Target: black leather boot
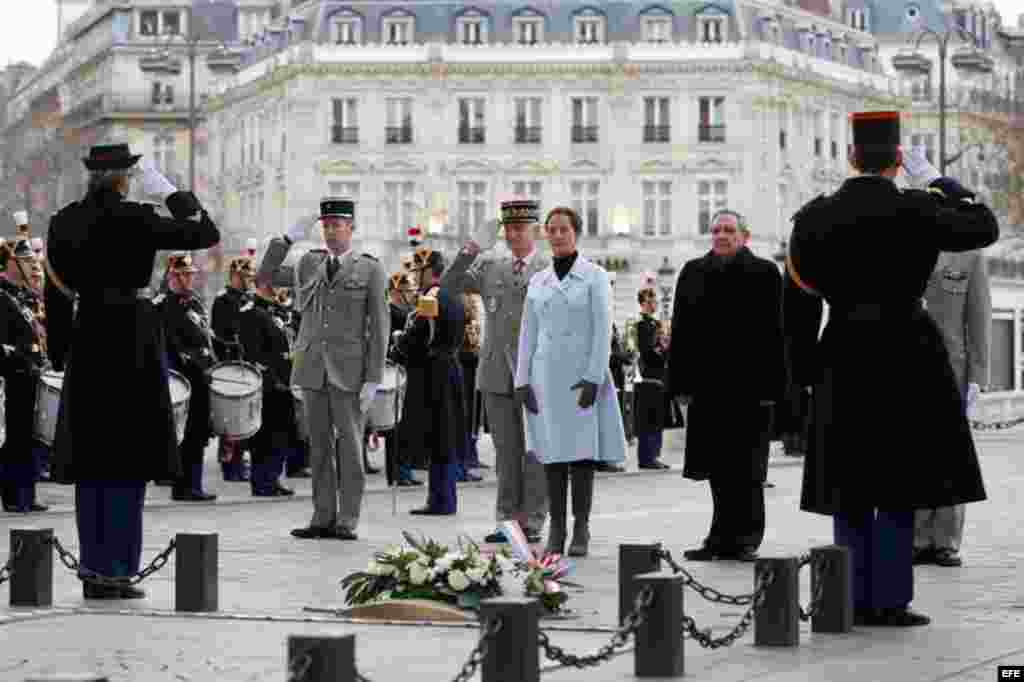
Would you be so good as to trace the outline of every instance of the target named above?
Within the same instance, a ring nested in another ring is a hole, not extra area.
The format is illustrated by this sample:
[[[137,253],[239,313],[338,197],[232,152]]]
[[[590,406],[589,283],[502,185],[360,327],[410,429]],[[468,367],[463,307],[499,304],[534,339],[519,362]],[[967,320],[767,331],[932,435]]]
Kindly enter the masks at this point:
[[[544,552],[550,554],[555,553],[560,554],[564,553],[567,531],[566,523],[569,469],[568,464],[552,464],[545,466],[547,481],[550,521],[547,546]]]
[[[578,465],[574,464],[571,468],[572,498],[572,505],[574,520],[574,526],[572,539],[569,549],[569,556],[576,557],[583,557],[588,555],[590,538],[589,523],[592,505],[594,478],[594,467],[587,465]]]

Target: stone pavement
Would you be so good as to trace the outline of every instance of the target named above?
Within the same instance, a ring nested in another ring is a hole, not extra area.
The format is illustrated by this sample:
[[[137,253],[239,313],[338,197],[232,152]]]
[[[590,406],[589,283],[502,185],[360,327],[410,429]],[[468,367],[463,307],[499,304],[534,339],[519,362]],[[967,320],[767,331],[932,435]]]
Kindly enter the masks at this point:
[[[177,531],[217,531],[220,535],[220,614],[187,617],[173,614],[174,561],[145,583],[149,599],[113,604],[83,601],[78,580],[59,564],[55,567],[55,612],[40,614],[7,609],[7,588],[0,586],[0,682],[60,671],[102,671],[113,681],[267,681],[284,679],[286,636],[299,633],[356,634],[359,668],[370,680],[434,681],[452,679],[471,650],[479,633],[469,628],[347,624],[305,609],[341,607],[340,577],[365,565],[373,551],[399,541],[403,528],[451,543],[463,534],[478,538],[493,528],[494,486],[477,484],[460,487],[460,513],[455,519],[412,517],[406,511],[421,504],[425,490],[405,489],[398,497],[398,513],[393,515],[391,495],[384,491],[367,494],[359,542],[293,540],[287,531],[309,521],[309,499],[272,499],[232,505],[249,493],[246,484],[218,484],[244,490],[214,504],[149,505],[146,516],[144,560],[156,555]],[[881,682],[912,680],[992,680],[998,663],[1024,663],[1024,596],[1020,570],[1024,541],[1017,531],[1024,465],[1021,459],[1024,428],[977,436],[990,500],[968,508],[963,568],[918,567],[915,607],[933,618],[932,626],[908,630],[858,629],[848,635],[812,635],[805,625],[799,649],[754,648],[752,632],[729,648],[710,651],[686,642],[687,679],[702,680]],[[681,479],[678,471],[600,476],[595,497],[592,556],[577,561],[575,579],[586,587],[570,601],[580,617],[550,624],[550,641],[572,653],[592,653],[607,642],[617,617],[617,544],[661,541],[677,555],[701,540],[709,522],[710,498],[706,485]],[[776,488],[766,490],[768,529],[761,556],[791,556],[832,541],[830,519],[799,512],[800,461],[786,459],[769,471]],[[687,565],[698,579],[730,594],[749,593],[754,582],[752,565],[724,562]],[[24,517],[0,514],[0,557],[6,556],[9,527],[51,527],[70,549],[77,550],[73,516],[62,512]],[[716,636],[726,633],[741,617],[741,608],[709,604],[687,589],[686,609],[700,627],[713,627]],[[544,675],[553,679],[598,681],[633,679],[633,656],[629,653],[588,671],[560,669]],[[803,603],[809,598],[807,571],[802,572]],[[47,486],[44,497],[67,494],[57,486]],[[518,595],[519,585],[510,582],[508,593]],[[678,465],[678,451],[665,458]]]

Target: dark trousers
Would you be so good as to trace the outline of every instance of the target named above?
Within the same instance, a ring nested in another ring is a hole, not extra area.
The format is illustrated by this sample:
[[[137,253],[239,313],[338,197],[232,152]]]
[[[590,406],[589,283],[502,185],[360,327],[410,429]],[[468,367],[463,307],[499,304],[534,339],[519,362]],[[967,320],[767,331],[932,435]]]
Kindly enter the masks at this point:
[[[249,441],[252,449],[252,462],[250,474],[251,489],[253,494],[272,494],[279,484],[279,479],[283,471],[289,443],[288,433],[271,429],[271,424],[264,423],[259,432]]]
[[[143,508],[146,484],[141,481],[85,481],[76,483],[75,505],[82,567],[106,577],[130,577],[139,571],[141,561]]]
[[[746,550],[755,551],[763,540],[765,528],[765,512],[764,491],[762,482],[728,475],[714,476],[709,479],[713,504],[713,516],[710,530],[704,543],[705,547],[723,553],[730,553]]]
[[[638,444],[637,448],[638,462],[641,465],[647,465],[655,463],[659,459],[663,444],[663,431],[659,429],[655,431],[649,431],[638,433],[637,438]]]
[[[435,511],[447,513],[455,513],[457,509],[456,480],[457,472],[457,464],[453,462],[439,464],[431,462],[429,466],[428,493],[427,507]]]
[[[309,466],[309,453],[308,442],[300,439],[293,435],[290,441],[290,446],[286,458],[286,468],[289,475],[293,474]]]
[[[393,428],[383,434],[385,439],[385,468],[388,486],[393,485],[401,481],[413,480],[412,467],[407,463],[400,460],[398,450],[398,437],[397,428]]]
[[[38,471],[37,463],[34,457],[29,460],[17,460],[3,464],[0,476],[0,496],[4,508],[11,511],[28,512],[36,499],[35,494]]]
[[[913,598],[913,571],[912,562],[914,523],[914,511],[890,512],[872,510],[853,513],[840,513],[833,516],[835,544],[850,547],[853,569],[853,588],[855,609],[906,608]]]
[[[219,443],[220,459],[224,481],[240,481],[244,479],[245,475],[245,464],[243,454],[244,450],[252,445],[247,441],[240,443],[228,443],[222,438]]]
[[[202,482],[203,478],[203,460],[207,439],[191,437],[187,434],[185,438],[179,447],[183,473],[182,477],[175,482],[174,491],[178,493],[203,492]]]

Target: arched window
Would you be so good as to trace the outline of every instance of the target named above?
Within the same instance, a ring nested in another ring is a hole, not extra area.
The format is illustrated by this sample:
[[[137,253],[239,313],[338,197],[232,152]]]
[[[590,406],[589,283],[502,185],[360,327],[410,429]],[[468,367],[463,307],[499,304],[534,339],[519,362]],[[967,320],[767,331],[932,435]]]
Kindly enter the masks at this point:
[[[413,43],[414,39],[415,21],[414,15],[403,9],[394,9],[385,14],[382,20],[382,42],[391,45],[405,45]]]
[[[455,25],[457,42],[468,45],[478,45],[487,43],[489,17],[486,13],[476,8],[470,7],[463,10],[456,16]]]
[[[545,15],[529,6],[512,13],[512,22],[516,43],[523,45],[531,45],[544,41]]]
[[[363,20],[360,14],[348,8],[344,8],[331,15],[330,19],[331,41],[336,44],[354,45],[362,43],[363,31]]]
[[[574,43],[579,44],[600,44],[605,42],[607,21],[605,15],[599,10],[592,7],[586,7],[573,14],[573,21]]]
[[[660,43],[670,42],[673,37],[673,12],[663,7],[655,5],[647,8],[640,12],[642,40],[647,42]]]

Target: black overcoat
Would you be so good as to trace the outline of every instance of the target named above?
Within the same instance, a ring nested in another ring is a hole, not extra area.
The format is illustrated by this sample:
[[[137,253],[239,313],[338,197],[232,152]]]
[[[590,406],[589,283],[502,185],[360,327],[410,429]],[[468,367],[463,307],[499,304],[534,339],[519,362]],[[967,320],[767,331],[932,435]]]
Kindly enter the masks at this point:
[[[242,307],[251,301],[253,297],[247,292],[228,286],[223,292],[216,296],[211,307],[210,316],[211,327],[214,335],[213,344],[214,351],[220,360],[241,360],[241,348],[236,342],[241,336],[240,320]]]
[[[158,297],[158,306],[165,330],[169,367],[185,376],[191,386],[191,392],[184,441],[206,445],[213,434],[211,422],[211,398],[208,371],[216,364],[217,359],[213,351],[209,320],[202,302],[196,294],[169,292]]]
[[[783,318],[789,322],[784,331],[787,373],[787,388],[785,400],[776,408],[774,438],[779,439],[787,435],[796,435],[800,443],[804,443],[800,451],[805,452],[811,402],[813,398],[808,388],[816,382],[818,366],[815,356],[823,312],[823,302],[821,298],[810,294],[799,287],[787,270],[783,272],[783,294],[782,298]],[[802,329],[789,329],[794,324],[810,326]],[[794,357],[801,358],[799,363],[792,362]]]
[[[421,457],[434,463],[450,463],[464,451],[467,431],[464,408],[463,379],[457,355],[463,344],[465,329],[465,311],[461,301],[445,288],[439,288],[436,293],[439,309],[432,338],[428,320],[416,317],[396,346],[396,355],[403,358],[407,369],[407,385],[399,436],[403,445],[402,460],[416,461]]]
[[[262,429],[273,433],[284,432],[290,433],[295,426],[295,407],[290,385],[292,366],[288,336],[285,330],[286,320],[278,314],[277,305],[256,295],[246,302],[240,310],[237,320],[237,328],[246,360],[259,366],[262,370],[263,386]]]
[[[932,185],[946,194],[900,189],[886,177],[864,176],[847,180],[834,195],[816,199],[796,214],[790,244],[789,268],[796,281],[819,293],[829,305],[828,322],[813,354],[793,353],[794,375],[813,382],[811,430],[805,463],[801,509],[826,514],[876,508],[892,511],[934,508],[986,499],[973,440],[942,337],[931,317],[921,307],[921,298],[941,250],[957,252],[983,248],[998,239],[998,224],[991,211],[951,180],[941,179]],[[793,348],[813,347],[820,317],[801,318],[796,309],[786,310],[786,327]]]
[[[777,404],[785,394],[785,362],[781,321],[781,277],[777,266],[743,248],[728,263],[710,253],[686,263],[679,275],[675,292],[668,369],[668,390],[672,396],[688,396],[692,400],[688,409],[684,477],[700,480],[724,474],[762,480],[766,475],[766,456],[770,410],[762,402]]]
[[[34,315],[33,307],[38,299],[32,289],[18,286],[0,277],[0,344],[6,348],[0,348],[0,374],[5,380],[4,394],[5,398],[6,440],[0,451],[0,472],[5,464],[32,463],[34,455],[34,431],[38,376],[45,367],[47,362],[42,343],[37,334],[33,323]]]
[[[167,202],[172,218],[160,217],[152,206],[127,201],[115,192],[98,192],[65,207],[51,219],[46,252],[52,274],[47,278],[46,297],[49,348],[56,368],[66,370],[51,471],[54,480],[66,483],[85,480],[143,481],[176,478],[181,474],[168,384],[165,340],[159,316],[151,301],[138,298],[136,290],[149,286],[157,251],[206,249],[220,242],[220,232],[190,192],[172,193]],[[53,280],[78,294],[77,313]]]

